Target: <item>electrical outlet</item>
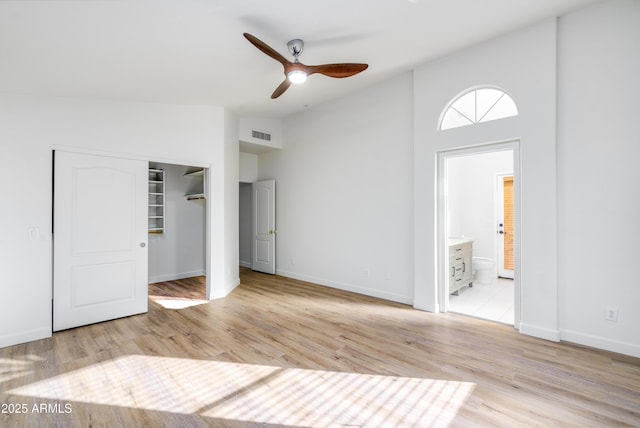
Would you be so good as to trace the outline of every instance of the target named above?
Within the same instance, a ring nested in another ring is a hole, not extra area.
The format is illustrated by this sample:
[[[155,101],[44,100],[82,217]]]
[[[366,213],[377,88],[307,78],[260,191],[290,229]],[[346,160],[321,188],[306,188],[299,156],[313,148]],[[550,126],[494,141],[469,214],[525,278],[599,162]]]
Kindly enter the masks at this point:
[[[613,307],[609,307],[606,309],[605,318],[606,320],[616,322],[618,321],[618,309]]]
[[[363,271],[363,276],[365,277],[369,277],[370,273],[370,272],[368,269]]]

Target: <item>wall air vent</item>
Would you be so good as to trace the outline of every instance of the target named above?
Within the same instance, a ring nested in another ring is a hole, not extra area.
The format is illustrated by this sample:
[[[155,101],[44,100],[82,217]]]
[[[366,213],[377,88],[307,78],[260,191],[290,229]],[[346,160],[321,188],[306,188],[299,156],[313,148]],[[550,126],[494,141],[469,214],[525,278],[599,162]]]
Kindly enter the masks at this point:
[[[252,137],[255,138],[267,141],[271,141],[271,134],[266,133],[253,130],[252,131]]]

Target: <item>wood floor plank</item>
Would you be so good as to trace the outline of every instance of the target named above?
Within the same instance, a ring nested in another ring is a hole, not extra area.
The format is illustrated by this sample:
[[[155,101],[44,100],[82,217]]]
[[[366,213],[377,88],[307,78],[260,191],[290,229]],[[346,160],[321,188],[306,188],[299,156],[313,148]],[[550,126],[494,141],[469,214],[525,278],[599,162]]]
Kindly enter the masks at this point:
[[[225,298],[204,303],[204,277],[149,285],[149,313],[55,333],[52,338],[0,349],[0,402],[7,412],[0,413],[1,427],[87,427],[150,426],[154,427],[381,426],[487,426],[491,427],[568,426],[640,426],[640,359],[576,345],[550,342],[519,334],[511,327],[453,314],[429,314],[407,306],[282,277],[241,270],[241,285]]]

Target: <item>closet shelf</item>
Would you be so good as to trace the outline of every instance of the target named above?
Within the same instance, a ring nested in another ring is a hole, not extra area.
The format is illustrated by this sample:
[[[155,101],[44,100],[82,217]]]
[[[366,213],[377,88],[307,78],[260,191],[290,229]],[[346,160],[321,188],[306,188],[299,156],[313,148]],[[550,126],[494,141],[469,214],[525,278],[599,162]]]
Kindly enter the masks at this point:
[[[205,197],[203,193],[199,193],[195,194],[188,194],[184,196],[188,199],[186,200],[192,200],[205,199]]]
[[[189,193],[184,196],[189,200],[201,200],[205,199],[204,184],[204,169],[197,169],[199,170],[192,171],[184,174],[185,177],[199,177],[200,179],[198,185],[194,186],[190,189],[188,189]]]
[[[149,187],[148,196],[148,232],[153,233],[163,233],[165,229],[165,220],[164,216],[165,212],[165,177],[164,170],[160,169],[150,168],[148,176],[148,183]]]

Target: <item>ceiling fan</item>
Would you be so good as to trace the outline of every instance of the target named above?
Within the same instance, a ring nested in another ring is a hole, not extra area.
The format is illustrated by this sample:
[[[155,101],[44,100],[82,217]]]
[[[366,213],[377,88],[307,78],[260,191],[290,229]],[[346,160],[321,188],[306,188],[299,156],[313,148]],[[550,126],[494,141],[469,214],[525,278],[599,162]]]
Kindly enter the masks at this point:
[[[293,62],[289,61],[275,50],[256,37],[248,33],[244,33],[245,38],[261,51],[282,64],[284,68],[285,79],[275,90],[270,97],[273,99],[277,98],[285,92],[292,83],[303,83],[309,75],[317,73],[330,77],[337,78],[343,78],[352,76],[361,72],[368,68],[368,64],[350,63],[342,63],[311,66],[299,62],[299,57],[303,50],[304,46],[304,42],[299,39],[290,40],[287,44],[290,52],[294,58]]]

